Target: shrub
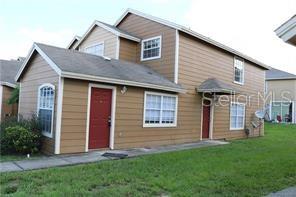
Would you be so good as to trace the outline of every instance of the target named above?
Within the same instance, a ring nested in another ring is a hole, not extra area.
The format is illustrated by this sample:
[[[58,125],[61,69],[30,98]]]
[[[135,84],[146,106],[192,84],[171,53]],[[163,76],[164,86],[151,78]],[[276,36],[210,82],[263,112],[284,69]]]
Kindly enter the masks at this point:
[[[6,119],[1,123],[0,128],[0,142],[1,154],[16,153],[35,153],[39,151],[41,147],[41,137],[42,139],[40,123],[36,115],[33,115],[31,118],[27,119],[20,117],[19,120],[15,117],[11,117]]]
[[[27,129],[21,126],[16,126],[12,127],[9,127],[5,129],[5,134],[4,138],[6,141],[8,146],[7,147],[9,151],[15,152],[23,154],[31,153],[35,153],[38,152],[40,145],[40,137],[37,133],[31,132]]]

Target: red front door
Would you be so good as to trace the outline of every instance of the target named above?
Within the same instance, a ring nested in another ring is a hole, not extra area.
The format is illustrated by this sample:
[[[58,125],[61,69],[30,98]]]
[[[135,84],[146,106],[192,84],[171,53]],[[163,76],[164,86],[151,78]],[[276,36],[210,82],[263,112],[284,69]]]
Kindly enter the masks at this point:
[[[206,100],[204,100],[203,105],[203,117],[202,132],[202,136],[203,140],[205,138],[209,138],[210,124],[210,109],[211,109],[210,105],[210,101]]]
[[[109,147],[110,131],[111,112],[112,96],[112,89],[92,88],[91,91],[90,115],[89,130],[89,149],[92,149],[105,148]]]

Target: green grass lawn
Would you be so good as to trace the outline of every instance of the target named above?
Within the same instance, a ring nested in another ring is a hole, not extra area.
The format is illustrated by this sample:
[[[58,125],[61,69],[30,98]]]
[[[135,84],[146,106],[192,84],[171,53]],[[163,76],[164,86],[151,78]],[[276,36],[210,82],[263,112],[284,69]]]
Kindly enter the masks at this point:
[[[65,196],[79,196],[83,195],[98,196],[158,196],[162,195],[177,196],[261,196],[287,187],[296,185],[296,126],[286,125],[276,125],[266,124],[265,137],[245,140],[237,140],[228,145],[180,151],[140,157],[131,159],[107,161],[99,163],[24,172],[5,173],[1,174],[0,182],[1,184],[1,194],[5,194],[9,193],[24,196],[28,195]]]
[[[30,158],[27,158],[27,155],[0,155],[0,164],[1,162],[14,161],[23,160],[36,159],[40,158],[44,155],[40,154],[33,154],[35,155],[30,155]]]

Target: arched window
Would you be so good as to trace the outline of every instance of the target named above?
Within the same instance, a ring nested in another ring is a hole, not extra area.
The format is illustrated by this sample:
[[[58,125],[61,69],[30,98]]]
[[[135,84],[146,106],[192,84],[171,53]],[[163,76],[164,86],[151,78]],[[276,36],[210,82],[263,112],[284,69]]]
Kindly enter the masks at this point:
[[[48,137],[52,137],[53,118],[54,114],[54,107],[55,87],[51,84],[44,84],[39,87],[38,96],[38,117],[40,121],[42,133],[46,136]]]

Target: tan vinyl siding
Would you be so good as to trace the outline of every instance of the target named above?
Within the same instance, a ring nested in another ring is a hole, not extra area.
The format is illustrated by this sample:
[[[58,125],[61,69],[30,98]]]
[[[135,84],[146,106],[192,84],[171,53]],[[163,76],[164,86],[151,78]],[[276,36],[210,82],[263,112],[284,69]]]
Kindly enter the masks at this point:
[[[133,62],[137,62],[138,52],[137,54],[139,45],[137,42],[132,41],[122,38],[120,38],[120,44],[119,59],[128,61]]]
[[[200,131],[201,127],[201,95],[196,94],[196,88],[206,79],[214,77],[234,87],[239,90],[241,94],[254,95],[250,106],[246,105],[246,126],[250,127],[251,120],[255,111],[263,108],[263,103],[262,101],[258,107],[256,97],[259,91],[263,96],[264,88],[264,71],[249,62],[245,61],[245,82],[243,86],[233,83],[234,77],[234,68],[233,63],[234,59],[234,55],[221,50],[187,35],[180,33],[179,58],[179,83],[188,90],[187,94],[196,98],[194,102],[183,100],[183,96],[179,97],[179,104],[183,103],[188,107],[183,109],[179,108],[180,115],[189,113],[193,109],[197,109],[199,110],[192,115],[199,121],[195,121],[197,125],[190,124],[193,130],[197,126]],[[230,131],[230,117],[229,106],[222,107],[217,106],[214,110],[213,138],[217,139],[224,138],[230,139],[233,138],[239,138],[245,136],[244,131]]]
[[[20,93],[19,114],[26,118],[31,118],[33,114],[37,114],[38,90],[39,86],[45,83],[52,83],[55,87],[55,103],[53,127],[53,138],[44,137],[43,151],[50,154],[54,153],[54,145],[55,131],[56,109],[57,100],[58,86],[58,79],[59,79],[58,75],[47,63],[39,54],[34,54],[31,60],[28,65],[26,70],[20,80],[21,86]]]
[[[119,91],[123,86],[117,86],[118,89],[116,99],[115,131],[114,144],[114,149],[137,147],[148,147],[196,141],[198,135],[199,129],[193,130],[187,126],[190,120],[195,121],[193,117],[187,118],[192,114],[190,113],[184,114],[184,119],[179,116],[177,127],[155,128],[143,128],[144,93],[145,89],[133,87],[128,87],[127,93],[123,94]],[[61,145],[61,153],[85,152],[86,132],[86,126],[88,94],[88,82],[78,80],[64,79],[64,86],[63,105],[62,120]],[[191,111],[198,111],[196,108]],[[146,90],[150,92],[154,90]],[[192,100],[196,98],[188,98]],[[183,105],[179,101],[179,105]]]
[[[176,38],[175,30],[169,27],[163,25],[144,18],[133,14],[129,14],[119,25],[118,28],[126,31],[140,38],[145,39],[157,36],[162,36],[162,41],[161,58],[152,60],[144,61],[140,61],[141,51],[140,43],[138,44],[137,51],[137,62],[150,66],[151,68],[167,77],[169,79],[173,81],[174,79],[174,74],[175,52],[175,36]]]
[[[61,134],[61,138],[60,149],[61,153],[85,152],[86,132],[87,105],[88,101],[88,82],[84,81],[68,79],[64,79],[64,83],[63,104],[62,113]]]
[[[8,100],[11,96],[14,89],[10,87],[4,86],[2,86],[3,90],[2,88],[2,111],[0,112],[1,114],[1,119],[3,120],[7,117],[15,116],[17,115],[18,105],[18,104],[9,105],[7,102],[8,102]]]
[[[99,43],[104,42],[104,56],[106,56],[112,58],[116,58],[117,44],[117,36],[110,32],[100,27],[96,26],[82,42],[78,46],[80,51],[84,51],[84,49],[88,47]]]
[[[266,81],[267,87],[267,91],[268,93],[272,93],[274,95],[274,99],[277,100],[281,101],[285,99],[280,95],[282,95],[288,98],[288,99],[296,101],[296,80],[292,80],[292,79],[290,80],[276,80]]]

